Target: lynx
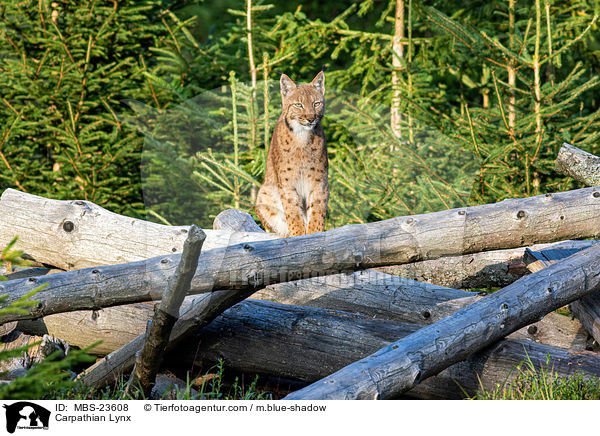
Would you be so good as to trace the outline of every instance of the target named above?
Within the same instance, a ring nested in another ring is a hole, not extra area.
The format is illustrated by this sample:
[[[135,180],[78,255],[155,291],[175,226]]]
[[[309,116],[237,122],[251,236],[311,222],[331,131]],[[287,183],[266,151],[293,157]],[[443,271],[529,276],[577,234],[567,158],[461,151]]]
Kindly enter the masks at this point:
[[[280,84],[282,99],[282,113],[275,126],[267,159],[265,179],[258,193],[255,208],[256,213],[266,229],[275,233],[282,237],[294,236],[323,231],[329,194],[327,150],[321,122],[325,110],[324,91],[325,80],[324,73],[320,72],[311,83],[297,85],[285,74],[281,75]]]

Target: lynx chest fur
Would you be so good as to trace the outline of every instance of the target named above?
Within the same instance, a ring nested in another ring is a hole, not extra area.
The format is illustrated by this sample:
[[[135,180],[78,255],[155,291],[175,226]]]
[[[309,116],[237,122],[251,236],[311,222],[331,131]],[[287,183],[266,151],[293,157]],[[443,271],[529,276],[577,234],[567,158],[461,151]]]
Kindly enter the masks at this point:
[[[294,236],[323,231],[329,194],[327,150],[321,123],[325,108],[324,93],[324,73],[320,72],[310,84],[297,85],[284,74],[280,80],[283,110],[274,130],[268,156],[264,183],[259,190],[255,210],[265,228],[282,236]]]

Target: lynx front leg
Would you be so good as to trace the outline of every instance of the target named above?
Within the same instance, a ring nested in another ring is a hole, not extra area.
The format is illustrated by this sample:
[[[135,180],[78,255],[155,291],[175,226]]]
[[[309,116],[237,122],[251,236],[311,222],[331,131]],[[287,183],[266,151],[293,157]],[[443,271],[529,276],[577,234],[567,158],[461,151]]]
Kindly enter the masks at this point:
[[[263,185],[259,191],[255,207],[255,212],[265,228],[265,229],[275,233],[282,237],[288,236],[288,228],[285,215],[279,193],[278,188],[274,185]]]
[[[307,234],[324,231],[328,200],[328,189],[326,189],[318,193],[314,193],[311,197],[308,212],[308,217]]]
[[[301,213],[302,203],[301,199],[296,189],[280,187],[281,200],[289,231],[289,236],[297,236],[306,234],[306,227]]]

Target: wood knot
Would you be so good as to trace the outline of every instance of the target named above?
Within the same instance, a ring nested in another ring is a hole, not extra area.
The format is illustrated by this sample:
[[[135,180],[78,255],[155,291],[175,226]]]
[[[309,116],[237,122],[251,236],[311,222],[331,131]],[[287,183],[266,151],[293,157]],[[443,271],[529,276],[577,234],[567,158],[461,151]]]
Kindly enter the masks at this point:
[[[73,222],[68,220],[63,223],[62,227],[65,232],[69,233],[73,231],[75,226]]]
[[[520,219],[524,218],[526,216],[526,212],[522,210],[519,210],[517,214],[517,218]]]

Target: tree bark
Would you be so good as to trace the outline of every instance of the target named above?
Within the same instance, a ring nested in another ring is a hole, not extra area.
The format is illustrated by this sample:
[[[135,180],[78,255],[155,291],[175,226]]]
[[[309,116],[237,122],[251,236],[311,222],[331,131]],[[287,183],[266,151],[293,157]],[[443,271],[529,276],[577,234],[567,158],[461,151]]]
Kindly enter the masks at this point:
[[[573,314],[582,324],[598,344],[600,344],[600,293],[594,293],[572,302],[570,306],[571,311]]]
[[[555,169],[558,173],[572,177],[576,180],[583,183],[588,186],[595,186],[600,185],[600,158],[584,151],[567,143],[563,143],[555,162]]]
[[[186,294],[190,287],[191,281],[197,268],[202,245],[206,237],[205,233],[193,224],[189,230],[187,238],[184,244],[180,262],[163,295],[160,303],[156,309],[142,349],[136,358],[136,362],[128,388],[130,392],[139,387],[143,393],[145,398],[151,393],[164,351],[168,343],[170,334],[174,325]]]
[[[187,235],[188,226],[167,226],[124,216],[113,213],[91,202],[82,200],[66,201],[49,199],[29,194],[12,189],[5,189],[0,200],[0,246],[5,246],[16,236],[20,236],[14,248],[23,250],[36,261],[67,270],[110,264],[117,264],[136,261],[166,254],[180,253]],[[211,230],[205,230],[207,238],[203,246],[205,250],[250,241],[276,239],[277,235],[266,233],[252,233]]]
[[[600,294],[596,293],[585,296],[578,300],[574,301],[570,304],[570,310],[574,315],[597,342],[600,343]],[[574,250],[542,250],[536,251],[528,250],[525,260],[530,271],[536,272],[541,270],[574,254]]]
[[[437,259],[398,265],[388,266],[377,268],[378,271],[404,277],[423,282],[461,289],[505,287],[529,273],[526,264],[522,261],[526,248],[509,249],[489,251],[459,256],[450,256]],[[556,243],[536,244],[528,248],[533,251],[548,249],[584,249],[592,245],[593,241],[561,241]]]
[[[391,398],[411,389],[423,380],[464,359],[514,331],[538,319],[549,312],[600,289],[600,245],[595,245],[541,271],[523,278],[503,289],[460,310],[453,315],[428,326],[368,356],[309,386],[286,397],[292,399],[378,399]]]

